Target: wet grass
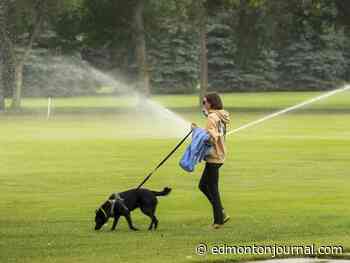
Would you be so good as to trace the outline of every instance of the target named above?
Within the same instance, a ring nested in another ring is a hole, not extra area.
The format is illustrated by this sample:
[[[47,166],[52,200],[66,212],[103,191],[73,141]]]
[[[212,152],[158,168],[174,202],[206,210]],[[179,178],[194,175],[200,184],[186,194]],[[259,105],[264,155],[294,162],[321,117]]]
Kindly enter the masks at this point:
[[[326,92],[280,92],[258,93],[236,93],[223,95],[224,105],[231,111],[235,111],[239,112],[244,111],[253,112],[264,111],[264,112],[281,109],[294,105],[325,93]],[[62,98],[52,98],[52,110],[58,112],[68,112],[100,111],[104,112],[111,111],[123,111],[134,107],[139,102],[135,97],[125,96],[102,96],[100,97],[84,97]],[[173,110],[180,111],[190,112],[197,109],[198,101],[197,95],[158,95],[151,97],[157,102]],[[314,110],[315,111],[319,110],[323,112],[335,110],[342,111],[340,110],[349,111],[350,92],[347,91],[313,104],[302,109]],[[25,98],[22,103],[24,111],[45,111],[48,103],[48,98]],[[10,103],[8,99],[6,104],[9,109]]]
[[[56,114],[47,122],[45,114],[25,115],[0,115],[0,194],[0,262],[175,262],[207,260],[220,262],[267,257],[272,255],[217,255],[197,256],[194,249],[198,243],[206,243],[210,247],[216,245],[303,245],[342,245],[347,252],[350,248],[350,209],[348,203],[350,199],[350,152],[350,115],[346,112],[332,112],[331,109],[350,109],[349,93],[333,97],[319,105],[314,105],[301,114],[289,114],[233,135],[227,139],[229,156],[221,171],[220,184],[224,206],[233,219],[223,228],[215,231],[208,227],[211,222],[210,207],[197,188],[202,166],[198,166],[194,174],[188,174],[181,170],[177,164],[184,147],[179,150],[154,176],[147,184],[148,188],[157,190],[169,185],[174,189],[170,196],[160,199],[157,213],[160,221],[159,230],[151,233],[145,230],[150,221],[138,211],[133,212],[134,224],[143,230],[136,233],[128,231],[125,220],[120,221],[119,229],[112,234],[107,227],[98,233],[93,230],[94,209],[112,192],[124,190],[136,186],[144,177],[179,140],[173,139],[142,137],[142,130],[149,130],[151,126],[143,125],[129,113],[106,113]],[[228,109],[239,107],[270,109],[284,107],[315,95],[303,93],[274,95],[270,94],[238,94],[223,96]],[[197,98],[192,96],[160,96],[155,99],[176,109],[187,120],[203,124],[204,120],[196,110]],[[263,116],[267,112],[248,112],[232,111],[232,129]],[[79,98],[79,104],[99,107],[101,98],[84,102],[84,98]],[[34,108],[40,107],[38,100],[29,99],[24,104]],[[324,110],[316,114],[311,110],[315,107]],[[181,111],[181,105],[194,110]]]

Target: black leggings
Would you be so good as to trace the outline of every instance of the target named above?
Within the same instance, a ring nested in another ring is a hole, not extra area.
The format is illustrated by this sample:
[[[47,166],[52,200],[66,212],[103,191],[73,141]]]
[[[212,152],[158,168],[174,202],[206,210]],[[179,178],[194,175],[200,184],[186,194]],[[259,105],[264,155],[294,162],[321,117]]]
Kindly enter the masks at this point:
[[[219,169],[222,165],[223,164],[210,163],[206,163],[202,176],[199,183],[199,189],[203,192],[210,202],[213,208],[214,224],[223,224],[223,208],[221,202],[218,184],[219,176]]]

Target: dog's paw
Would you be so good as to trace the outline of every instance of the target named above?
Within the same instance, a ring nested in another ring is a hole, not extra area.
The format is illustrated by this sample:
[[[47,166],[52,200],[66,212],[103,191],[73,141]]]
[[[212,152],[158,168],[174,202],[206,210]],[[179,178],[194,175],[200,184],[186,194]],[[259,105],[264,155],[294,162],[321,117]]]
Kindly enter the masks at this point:
[[[139,229],[134,227],[132,227],[131,230],[135,231],[139,231]]]

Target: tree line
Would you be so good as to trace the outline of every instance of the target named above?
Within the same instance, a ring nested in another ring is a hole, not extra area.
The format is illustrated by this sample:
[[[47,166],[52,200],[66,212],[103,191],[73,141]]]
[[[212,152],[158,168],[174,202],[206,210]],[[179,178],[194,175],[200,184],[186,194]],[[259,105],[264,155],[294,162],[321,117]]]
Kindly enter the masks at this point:
[[[47,95],[50,85],[33,85],[28,79],[28,75],[41,76],[46,74],[33,71],[29,62],[31,52],[36,49],[45,49],[51,54],[78,56],[90,62],[93,66],[120,76],[147,96],[153,93],[191,93],[199,89],[200,97],[209,90],[217,90],[222,92],[243,91],[302,90],[317,90],[330,89],[349,80],[350,66],[350,2],[341,0],[300,0],[278,1],[256,0],[63,0],[6,0],[0,2],[0,109],[4,109],[4,97],[12,98],[12,108],[19,109],[22,95]],[[72,87],[64,86],[49,90],[52,96],[80,94],[93,94],[97,90],[89,88],[77,90]]]

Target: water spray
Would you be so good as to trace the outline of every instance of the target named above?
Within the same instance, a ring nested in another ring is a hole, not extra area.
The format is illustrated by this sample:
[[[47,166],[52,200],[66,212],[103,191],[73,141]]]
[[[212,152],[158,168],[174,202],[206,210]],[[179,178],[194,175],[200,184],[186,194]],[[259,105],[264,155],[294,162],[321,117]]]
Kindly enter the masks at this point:
[[[346,85],[345,87],[334,90],[321,95],[303,102],[298,104],[282,110],[271,114],[260,119],[259,119],[235,129],[228,132],[227,135],[232,135],[230,134],[236,133],[240,131],[258,124],[278,116],[283,114],[297,109],[320,100],[327,98],[334,95],[345,91],[350,90],[350,85]]]

